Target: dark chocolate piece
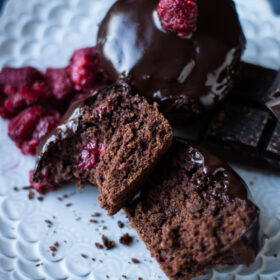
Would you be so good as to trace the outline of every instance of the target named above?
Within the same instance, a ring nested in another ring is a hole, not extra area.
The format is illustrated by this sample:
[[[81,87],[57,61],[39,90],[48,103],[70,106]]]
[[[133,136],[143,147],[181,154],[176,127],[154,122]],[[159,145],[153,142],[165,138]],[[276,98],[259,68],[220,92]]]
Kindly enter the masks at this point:
[[[112,80],[117,80],[121,74],[131,75],[133,84],[140,94],[144,95],[151,101],[157,101],[160,105],[161,110],[177,121],[181,121],[187,118],[198,114],[212,107],[226,95],[232,87],[240,57],[245,47],[245,41],[233,0],[197,0],[199,13],[197,29],[190,38],[181,38],[171,32],[166,32],[161,26],[156,10],[159,0],[119,0],[112,7],[101,24],[98,35],[97,46],[101,56],[101,66],[109,75]]]
[[[269,108],[279,121],[280,121],[280,97],[278,97],[266,103],[267,107]]]
[[[223,105],[214,115],[207,128],[204,136],[204,140],[216,153],[225,158],[236,162],[250,165],[260,167],[272,168],[280,170],[280,151],[279,122],[268,109],[266,105],[279,90],[279,83],[276,87],[276,81],[280,79],[277,76],[277,72],[272,70],[250,64],[243,63],[241,69],[239,82],[230,94]]]
[[[136,230],[169,278],[173,280],[188,280],[204,273],[216,265],[252,264],[262,245],[262,233],[259,229],[259,209],[248,199],[249,191],[242,179],[223,161],[211,153],[199,143],[176,138],[173,142],[171,149],[165,156],[142,190],[139,196],[127,206],[125,210],[132,225]]]
[[[280,120],[280,70],[270,90],[270,96],[271,100],[266,103],[267,107],[272,111],[278,120]]]

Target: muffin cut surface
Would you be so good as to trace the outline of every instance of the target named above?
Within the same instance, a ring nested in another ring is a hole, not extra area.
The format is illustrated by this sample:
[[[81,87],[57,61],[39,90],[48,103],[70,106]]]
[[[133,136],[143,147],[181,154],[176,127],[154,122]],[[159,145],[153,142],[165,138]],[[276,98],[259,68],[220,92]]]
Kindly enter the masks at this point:
[[[251,264],[254,260],[260,246],[259,234],[259,210],[247,197],[246,185],[242,180],[228,165],[196,143],[177,139],[173,144],[170,150],[153,173],[149,181],[141,191],[139,196],[125,209],[130,221],[166,274],[171,279],[191,279],[206,272],[215,265]]]
[[[161,155],[167,151],[171,144],[172,138],[172,130],[168,122],[158,110],[157,104],[149,105],[145,99],[138,95],[134,95],[129,85],[124,82],[121,82],[115,86],[101,89],[88,98],[73,105],[65,115],[61,123],[49,137],[41,144],[41,151],[33,177],[34,181],[46,187],[51,184],[55,186],[78,179],[80,186],[88,182],[97,186],[101,193],[99,200],[103,208],[107,209],[110,215],[116,213],[138,190],[142,182],[152,170]]]

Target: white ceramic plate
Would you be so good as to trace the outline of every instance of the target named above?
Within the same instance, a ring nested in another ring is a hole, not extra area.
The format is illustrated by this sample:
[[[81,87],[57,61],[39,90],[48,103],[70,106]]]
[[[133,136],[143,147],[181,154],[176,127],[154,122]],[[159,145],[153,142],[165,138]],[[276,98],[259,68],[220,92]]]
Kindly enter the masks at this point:
[[[99,192],[94,188],[88,188],[82,192],[76,190],[74,185],[70,185],[46,196],[43,202],[27,199],[28,192],[23,190],[17,192],[13,191],[14,186],[22,187],[28,184],[28,172],[34,165],[34,158],[22,156],[7,135],[7,122],[0,119],[0,280],[51,279],[87,279],[104,280],[107,274],[111,279],[126,279],[121,276],[126,275],[128,279],[136,279],[141,276],[144,280],[166,279],[155,260],[151,258],[143,243],[139,240],[134,230],[130,228],[124,214],[120,213],[112,218],[107,217],[106,213],[99,208],[96,198]],[[48,66],[62,66],[66,64],[73,50],[80,47],[94,45],[97,26],[114,0],[10,0],[0,20],[0,67],[7,65],[13,66],[32,65],[42,69]],[[206,279],[245,279],[280,279],[280,176],[273,173],[235,167],[251,188],[256,204],[262,209],[262,220],[264,231],[270,238],[254,264],[249,268],[242,266],[217,268],[208,273]],[[237,0],[238,9],[248,41],[248,46],[244,59],[248,61],[276,69],[280,66],[280,17],[276,18],[266,0]],[[117,248],[110,251],[96,249],[93,243],[101,241],[102,233],[117,242]],[[131,248],[118,243],[119,237],[127,231],[136,238]],[[49,248],[56,240],[60,244],[56,256],[52,257]],[[94,212],[102,212],[97,224],[88,222]],[[120,220],[126,224],[121,230],[116,223]],[[133,257],[140,260],[139,264],[130,263]],[[70,195],[61,201],[57,200],[64,194]],[[52,220],[52,225],[50,228],[44,220]],[[72,203],[72,207],[66,207],[66,203]],[[86,254],[88,258],[83,258],[80,254]]]

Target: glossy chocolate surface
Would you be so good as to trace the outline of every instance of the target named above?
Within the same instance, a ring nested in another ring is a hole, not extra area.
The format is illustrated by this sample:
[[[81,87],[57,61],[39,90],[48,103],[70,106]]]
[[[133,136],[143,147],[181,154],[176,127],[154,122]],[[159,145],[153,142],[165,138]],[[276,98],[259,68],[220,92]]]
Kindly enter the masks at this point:
[[[229,200],[234,200],[238,198],[244,200],[252,202],[252,196],[250,191],[248,187],[241,177],[225,162],[208,150],[204,145],[194,141],[187,140],[180,138],[175,138],[173,146],[177,146],[176,151],[182,153],[186,150],[186,146],[189,146],[188,150],[191,151],[191,154],[194,161],[203,166],[203,169],[206,175],[210,177],[215,176],[218,172],[222,172],[224,177],[223,181],[225,190]],[[245,244],[253,249],[256,254],[259,252],[263,244],[263,233],[260,229],[259,220],[259,211],[257,211],[255,219],[252,223],[249,229],[243,234],[242,239]]]
[[[191,115],[200,113],[212,106],[223,97],[232,88],[232,80],[245,45],[245,40],[233,2],[229,0],[198,0],[199,17],[197,30],[188,38],[180,38],[175,33],[164,31],[156,14],[157,0],[119,0],[114,4],[101,24],[98,35],[98,50],[101,56],[101,65],[113,80],[117,80],[121,74],[131,75],[133,84],[137,90],[151,101],[155,100],[159,102],[163,111],[168,113],[175,112],[183,112]]]
[[[271,99],[270,101],[266,103],[267,107],[272,111],[279,121],[280,121],[280,70],[270,90],[270,95]]]

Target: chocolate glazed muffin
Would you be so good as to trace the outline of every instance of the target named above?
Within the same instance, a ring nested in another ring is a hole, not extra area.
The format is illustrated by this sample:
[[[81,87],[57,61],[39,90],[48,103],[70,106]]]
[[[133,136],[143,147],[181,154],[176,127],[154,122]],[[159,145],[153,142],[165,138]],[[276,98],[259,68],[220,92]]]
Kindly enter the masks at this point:
[[[101,24],[98,35],[97,48],[101,58],[101,65],[112,80],[117,80],[121,74],[132,75],[132,85],[150,101],[158,101],[161,110],[172,120],[180,122],[200,114],[211,108],[223,99],[226,94],[231,90],[238,68],[241,56],[245,48],[246,41],[232,0],[197,0],[198,10],[197,27],[191,35],[186,37],[181,37],[172,32],[164,30],[157,15],[157,6],[160,0],[119,0],[112,7]]]
[[[173,143],[171,148],[155,171],[151,176],[149,181],[134,200],[125,209],[131,223],[168,277],[173,280],[187,280],[205,273],[211,268],[217,265],[252,264],[262,244],[262,237],[259,228],[259,210],[248,198],[249,193],[246,185],[240,177],[224,162],[212,154],[198,143],[176,138]]]
[[[158,110],[157,104],[149,105],[145,98],[134,93],[126,82],[120,81],[117,85],[101,89],[88,98],[75,104],[68,110],[59,126],[43,141],[33,177],[34,181],[46,187],[50,185],[57,187],[72,180],[78,181],[80,186],[86,183],[90,183],[97,186],[101,193],[99,200],[102,207],[108,210],[109,215],[113,215],[123,207],[125,203],[131,199],[139,189],[146,178],[153,169],[157,162],[170,146],[172,141],[172,129],[168,122]]]

